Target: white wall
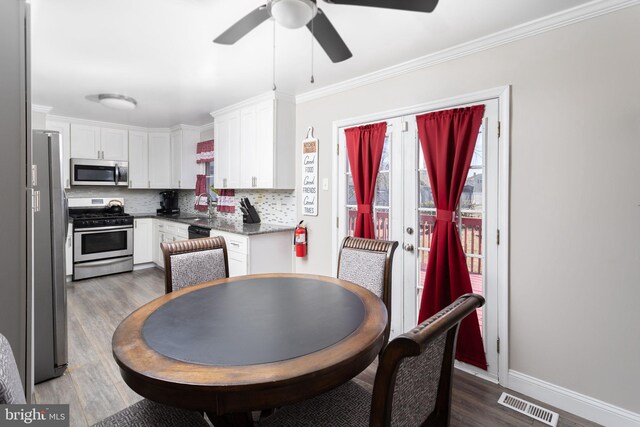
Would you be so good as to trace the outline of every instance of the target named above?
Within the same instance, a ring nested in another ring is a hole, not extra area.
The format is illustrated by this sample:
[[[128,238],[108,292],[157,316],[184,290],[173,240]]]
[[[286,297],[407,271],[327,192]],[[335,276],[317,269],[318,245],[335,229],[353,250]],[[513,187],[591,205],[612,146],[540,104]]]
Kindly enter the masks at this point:
[[[297,105],[297,140],[302,141],[308,126],[314,126],[320,142],[320,178],[337,179],[331,168],[334,146],[332,127],[333,121],[413,105],[500,86],[512,85],[510,261],[510,369],[640,414],[640,309],[636,306],[640,298],[640,110],[640,7],[636,6],[388,80]],[[297,271],[331,275],[331,234],[335,228],[329,191],[320,192],[318,217],[304,217],[309,227],[309,259],[297,261]],[[297,164],[299,184],[301,166]]]

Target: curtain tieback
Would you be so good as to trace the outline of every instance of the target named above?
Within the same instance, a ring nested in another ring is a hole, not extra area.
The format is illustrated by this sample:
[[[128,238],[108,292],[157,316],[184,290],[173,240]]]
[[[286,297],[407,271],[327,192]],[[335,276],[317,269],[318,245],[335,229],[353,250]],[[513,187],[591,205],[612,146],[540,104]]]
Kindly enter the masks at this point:
[[[370,213],[371,211],[371,205],[369,204],[359,204],[358,203],[357,208],[358,213]]]
[[[455,211],[446,210],[442,209],[437,209],[436,212],[436,220],[439,221],[451,222],[455,222]]]

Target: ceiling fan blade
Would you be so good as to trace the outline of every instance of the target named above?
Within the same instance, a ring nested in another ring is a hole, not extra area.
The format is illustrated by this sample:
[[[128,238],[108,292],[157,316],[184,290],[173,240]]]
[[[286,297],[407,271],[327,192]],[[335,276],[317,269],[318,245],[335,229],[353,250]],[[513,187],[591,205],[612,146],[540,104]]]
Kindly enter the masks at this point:
[[[319,7],[316,15],[306,26],[312,32],[315,38],[327,54],[331,60],[331,61],[335,63],[343,61],[351,57],[352,54],[334,27],[321,9]]]
[[[328,3],[334,4],[349,5],[374,7],[421,12],[432,12],[438,4],[438,0],[324,0]]]
[[[212,41],[215,43],[231,45],[236,42],[270,17],[266,4],[257,8],[241,19]]]

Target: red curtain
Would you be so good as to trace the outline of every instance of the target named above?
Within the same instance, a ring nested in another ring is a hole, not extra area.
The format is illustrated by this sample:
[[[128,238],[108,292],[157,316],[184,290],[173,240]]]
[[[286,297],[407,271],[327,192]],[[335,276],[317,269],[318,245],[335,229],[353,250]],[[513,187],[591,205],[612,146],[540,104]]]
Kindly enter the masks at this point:
[[[428,260],[424,288],[419,313],[419,322],[423,321],[448,305],[463,294],[472,292],[471,282],[459,234],[454,219],[455,213],[466,179],[484,112],[484,104],[472,107],[456,109],[425,114],[416,117],[420,142],[423,150],[436,210],[436,218]],[[487,370],[487,365],[477,315],[473,313],[463,320],[460,326],[456,349],[456,359]]]
[[[357,214],[354,233],[354,237],[360,237],[374,239],[375,235],[371,205],[375,194],[375,187],[384,145],[386,130],[386,122],[351,128],[345,130],[347,152],[354,185],[357,207]]]
[[[197,150],[196,163],[205,163],[214,161],[214,140],[206,140],[208,141],[197,142]]]

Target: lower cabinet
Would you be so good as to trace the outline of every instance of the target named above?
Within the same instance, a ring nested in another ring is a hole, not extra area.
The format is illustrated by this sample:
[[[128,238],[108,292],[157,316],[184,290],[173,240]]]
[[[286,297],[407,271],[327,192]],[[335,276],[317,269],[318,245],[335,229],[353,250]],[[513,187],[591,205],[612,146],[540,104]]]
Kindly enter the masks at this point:
[[[247,236],[215,230],[211,230],[210,236],[224,236],[227,247],[230,277],[249,274],[272,273],[281,273],[292,272],[292,231],[260,234]]]
[[[160,248],[160,244],[164,242],[172,242],[182,240],[188,240],[188,225],[164,220],[154,219],[155,223],[153,227],[152,254],[152,259],[155,264],[164,269],[164,261],[163,254]]]
[[[154,260],[153,255],[153,234],[154,230],[152,218],[134,219],[134,264],[150,263]]]
[[[292,231],[287,231],[254,235],[245,235],[211,230],[210,236],[224,236],[227,247],[230,277],[263,273],[284,273],[293,271],[293,262]],[[188,225],[171,221],[152,218],[146,219],[136,219],[134,225],[134,264],[138,264],[152,262],[164,269],[164,259],[159,245],[164,242],[172,242],[182,240],[188,240]]]

